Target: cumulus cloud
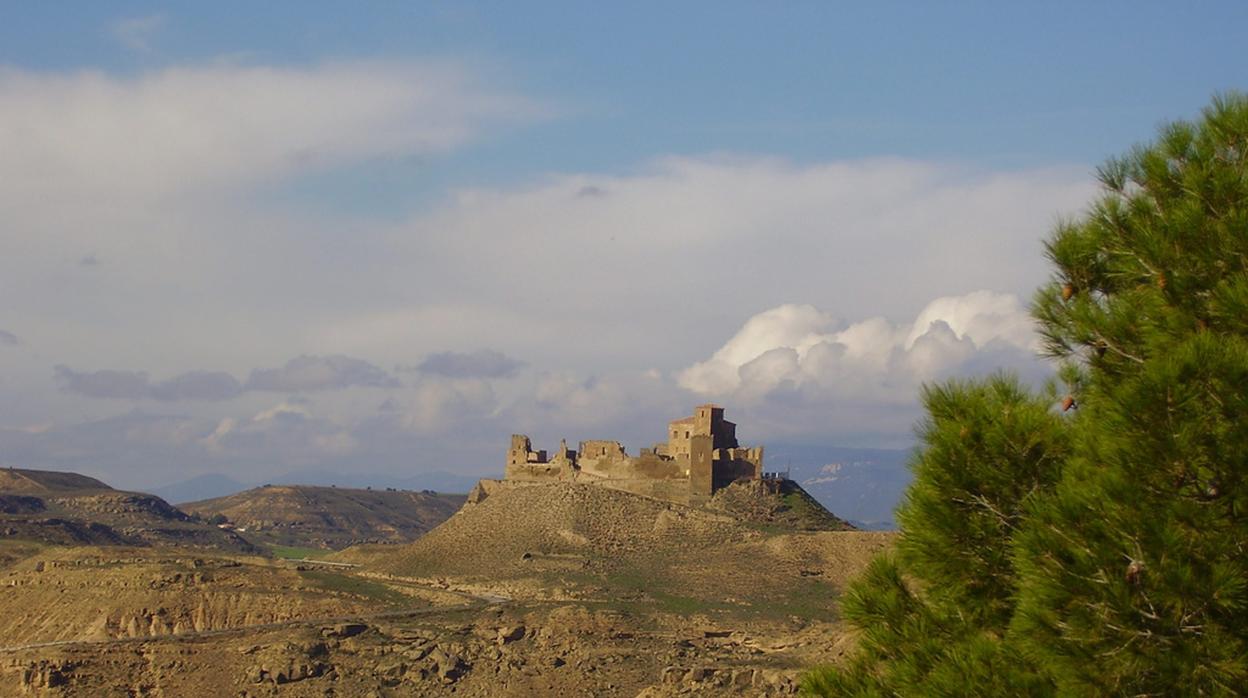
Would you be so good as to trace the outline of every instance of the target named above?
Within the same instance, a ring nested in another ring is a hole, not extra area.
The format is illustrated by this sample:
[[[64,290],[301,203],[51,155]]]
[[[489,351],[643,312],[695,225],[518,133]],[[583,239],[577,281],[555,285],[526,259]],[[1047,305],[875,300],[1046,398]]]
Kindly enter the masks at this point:
[[[0,330],[0,346],[15,346],[20,344],[20,340],[14,333],[1,329]]]
[[[664,157],[627,174],[578,173],[544,178],[526,187],[462,190],[453,200],[391,229],[396,257],[410,259],[422,270],[417,279],[409,266],[395,267],[405,284],[419,287],[420,307],[373,308],[326,327],[323,336],[418,346],[426,326],[437,321],[446,343],[500,346],[537,361],[555,358],[587,371],[615,370],[685,360],[705,350],[708,334],[721,334],[740,321],[740,311],[757,312],[795,298],[817,300],[820,307],[841,315],[864,312],[894,317],[913,312],[934,297],[990,288],[1022,296],[1044,280],[1041,241],[1057,216],[1081,205],[1092,188],[1084,168],[1059,168],[990,172],[941,163],[888,158],[799,164],[769,157]]]
[[[304,392],[341,389],[355,386],[389,388],[399,386],[398,381],[386,371],[364,360],[342,355],[322,356],[305,356],[290,359],[283,367],[253,370],[244,388],[248,390],[291,392]]]
[[[432,354],[414,368],[421,372],[455,378],[505,378],[513,376],[525,363],[494,350],[484,349],[472,353],[444,352]]]
[[[702,395],[725,396],[748,401],[779,397],[804,401],[849,399],[878,404],[913,402],[919,384],[951,375],[989,371],[996,363],[1034,373],[1036,341],[1030,317],[1015,295],[978,291],[961,296],[939,298],[930,302],[913,322],[897,326],[880,317],[847,324],[810,305],[783,305],[755,315],[712,356],[677,373],[679,385]]]
[[[99,442],[122,472],[138,461],[196,463],[236,473],[257,464],[377,462],[400,470],[417,458],[446,467],[481,468],[496,462],[497,444],[515,429],[546,439],[603,436],[648,444],[665,418],[685,413],[693,401],[725,395],[752,440],[782,434],[907,436],[917,377],[1016,361],[1023,354],[1008,312],[986,303],[933,309],[928,321],[915,315],[931,298],[991,288],[1021,295],[1043,279],[1039,242],[1056,214],[1085,202],[1091,183],[1083,167],[988,172],[941,163],[888,159],[796,163],[774,158],[715,156],[663,158],[612,172],[542,173],[518,184],[439,193],[360,216],[354,203],[308,201],[290,182],[311,173],[358,185],[349,167],[398,158],[428,160],[489,133],[495,125],[542,117],[531,101],[493,89],[460,64],[419,62],[333,62],[307,66],[261,66],[217,62],[138,72],[0,70],[0,204],[0,248],[21,249],[23,255],[0,255],[0,275],[23,304],[7,322],[59,352],[51,362],[7,353],[13,395],[0,417],[21,424],[84,418],[103,408],[74,396],[155,401],[191,413],[162,420],[135,417],[124,429],[170,429],[176,440]],[[31,445],[30,462],[52,462],[73,428],[60,424],[38,439],[17,430],[5,438]],[[318,392],[316,408],[286,399],[272,415],[259,407],[266,393]],[[754,314],[760,331],[729,346],[722,342]],[[401,385],[384,369],[428,357]],[[275,366],[259,356],[294,356],[304,346],[323,354]],[[815,304],[773,317],[763,312],[796,298]],[[917,317],[900,327],[882,319],[845,324],[833,317]],[[349,388],[385,388],[387,410],[372,409],[383,396],[361,397]],[[436,353],[448,347],[497,347],[506,352]],[[86,366],[143,366],[151,371],[81,371]],[[61,363],[54,377],[64,392],[48,389],[47,363]],[[230,372],[182,371],[184,366],[225,366]],[[105,260],[90,274],[72,263]]]

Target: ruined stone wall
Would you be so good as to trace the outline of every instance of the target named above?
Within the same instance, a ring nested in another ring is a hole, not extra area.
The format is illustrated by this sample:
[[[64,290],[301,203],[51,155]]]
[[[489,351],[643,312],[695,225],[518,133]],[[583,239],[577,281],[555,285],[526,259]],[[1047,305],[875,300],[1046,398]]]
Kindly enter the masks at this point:
[[[650,453],[638,457],[618,459],[612,458],[581,458],[578,463],[580,470],[585,474],[603,478],[626,479],[632,478],[665,480],[683,478],[687,476],[683,467],[676,461],[662,458]]]
[[[628,459],[623,447],[618,441],[608,440],[590,440],[580,442],[578,449],[578,462],[582,463],[587,460],[604,461],[622,461]]]
[[[683,504],[688,504],[690,500],[689,481],[685,478],[668,480],[654,480],[634,478],[624,479],[605,479],[581,480],[583,482],[591,482],[595,485],[623,491],[656,499]]]
[[[535,463],[510,466],[506,469],[505,476],[506,480],[527,481],[571,481],[575,479],[575,470],[565,465],[554,463]]]
[[[569,451],[563,442],[554,457],[548,459],[544,451],[534,451],[527,437],[514,435],[508,457],[506,479],[531,482],[552,481],[571,481],[591,483],[667,500],[688,503],[711,496],[715,490],[739,480],[757,480],[761,478],[762,448],[740,448],[736,438],[736,424],[723,419],[723,408],[708,404],[696,407],[692,416],[668,422],[667,443],[657,443],[651,448],[642,448],[638,457],[630,457],[618,441],[608,440],[581,441],[577,451]]]
[[[712,477],[713,489],[719,489],[725,487],[738,480],[758,480],[761,473],[759,464],[742,459],[734,459],[732,460],[717,460],[713,462],[713,473]]]

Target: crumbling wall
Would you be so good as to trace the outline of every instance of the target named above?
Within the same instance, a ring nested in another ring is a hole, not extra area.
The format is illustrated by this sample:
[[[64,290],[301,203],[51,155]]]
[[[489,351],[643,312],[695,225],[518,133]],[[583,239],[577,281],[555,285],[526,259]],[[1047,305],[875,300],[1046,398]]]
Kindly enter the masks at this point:
[[[513,435],[507,463],[506,479],[531,482],[556,481],[574,481],[591,483],[662,499],[686,503],[704,501],[716,490],[739,480],[761,480],[763,448],[740,448],[736,438],[736,424],[723,419],[723,407],[708,404],[695,407],[693,416],[668,422],[667,442],[642,449],[638,457],[630,457],[618,441],[608,440],[581,441],[577,451],[570,451],[564,441],[552,459],[545,452],[533,450],[527,435]]]
[[[554,461],[549,460],[544,450],[538,451],[532,450],[530,438],[525,435],[512,435],[505,471],[505,478],[511,480],[538,481],[553,481],[570,480],[575,473],[572,464],[564,458],[558,458]]]
[[[712,485],[714,490],[720,489],[740,480],[758,480],[760,476],[760,465],[744,459],[724,459],[713,461]]]
[[[584,482],[592,482],[598,486],[606,487],[656,499],[683,504],[688,504],[690,500],[690,493],[687,479],[658,480],[637,478],[617,479],[606,479],[580,480]]]

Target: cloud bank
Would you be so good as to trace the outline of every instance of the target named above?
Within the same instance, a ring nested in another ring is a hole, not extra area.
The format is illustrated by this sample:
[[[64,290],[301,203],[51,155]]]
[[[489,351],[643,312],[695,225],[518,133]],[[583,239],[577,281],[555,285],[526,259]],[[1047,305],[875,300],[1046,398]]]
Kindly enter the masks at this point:
[[[266,472],[297,467],[460,468],[478,475],[493,472],[507,434],[525,430],[544,443],[560,438],[622,438],[632,446],[652,442],[663,421],[708,398],[726,403],[753,441],[800,438],[857,446],[908,442],[921,382],[1008,366],[1034,376],[1047,369],[1031,357],[1030,329],[1018,301],[1044,278],[1039,245],[1054,218],[1082,206],[1093,186],[1083,166],[992,171],[957,163],[885,158],[809,161],[720,153],[659,157],[611,171],[545,172],[495,184],[421,190],[378,212],[359,173],[400,162],[437,180],[443,159],[548,114],[538,99],[510,93],[461,63],[421,61],[332,61],[295,67],[216,61],[118,75],[91,69],[55,72],[0,68],[0,209],[0,274],[11,297],[24,299],[3,322],[21,330],[23,351],[0,352],[0,461],[38,467],[89,468],[94,474],[166,482],[202,472]],[[17,344],[17,336],[0,331],[0,346]]]
[[[260,391],[298,393],[346,389],[352,387],[393,388],[400,386],[398,379],[382,369],[364,360],[346,356],[304,356],[289,360],[283,367],[254,369],[245,383],[241,383],[227,372],[201,370],[185,372],[163,381],[151,382],[146,371],[115,370],[77,371],[65,365],[54,366],[55,378],[63,391],[91,398],[136,400],[147,399],[162,401],[218,401],[232,399],[246,392]]]
[[[492,350],[480,350],[472,353],[442,352],[432,354],[414,368],[420,372],[456,378],[503,378],[513,376],[525,363],[511,358],[500,352]]]

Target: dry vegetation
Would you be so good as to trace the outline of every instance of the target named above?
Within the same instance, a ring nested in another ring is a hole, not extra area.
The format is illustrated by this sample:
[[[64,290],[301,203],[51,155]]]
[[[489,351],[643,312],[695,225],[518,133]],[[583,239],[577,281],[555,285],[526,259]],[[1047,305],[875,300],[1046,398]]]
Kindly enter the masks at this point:
[[[803,667],[835,659],[848,645],[836,617],[836,600],[846,580],[891,541],[888,534],[800,528],[843,528],[842,523],[789,492],[758,502],[738,493],[708,509],[690,508],[588,485],[499,485],[413,544],[359,546],[328,557],[327,563],[360,563],[358,568],[166,549],[63,547],[10,542],[0,547],[0,584],[8,584],[0,608],[7,648],[0,650],[0,691],[40,695],[441,696],[600,695],[604,696],[775,695],[791,692]]]
[[[397,490],[378,490],[290,485],[276,486],[269,485],[224,497],[182,504],[181,508],[207,521],[218,515],[242,530],[246,537],[254,542],[272,545],[335,550],[363,543],[404,543],[414,540],[452,515],[464,501],[463,495]]]

